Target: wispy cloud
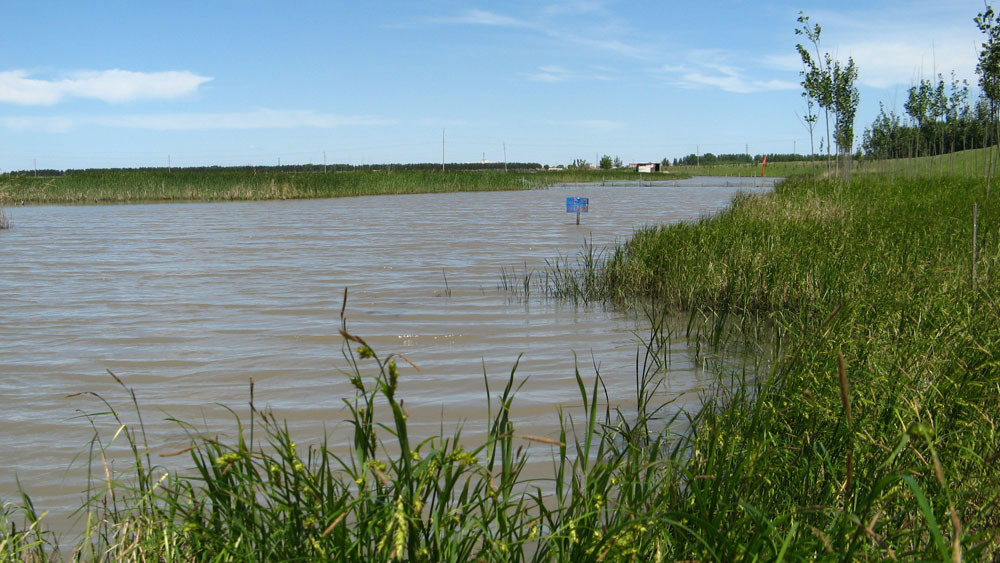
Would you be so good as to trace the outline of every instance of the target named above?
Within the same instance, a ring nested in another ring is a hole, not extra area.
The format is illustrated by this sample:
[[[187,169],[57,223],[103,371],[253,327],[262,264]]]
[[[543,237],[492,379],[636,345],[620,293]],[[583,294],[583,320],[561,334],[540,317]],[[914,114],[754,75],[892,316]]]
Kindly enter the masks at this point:
[[[458,24],[482,25],[493,26],[520,27],[532,27],[532,24],[515,18],[506,16],[483,10],[468,10],[457,16],[434,18],[430,20],[435,23]]]
[[[160,131],[188,131],[225,129],[232,130],[259,129],[320,128],[333,128],[343,126],[368,126],[393,124],[393,121],[370,116],[346,116],[303,110],[285,110],[260,109],[247,112],[207,113],[139,114],[112,116],[34,116],[0,117],[0,127],[17,130],[44,130],[52,132],[63,132],[82,126],[93,126]]]
[[[213,79],[187,71],[141,72],[114,69],[101,71],[75,71],[54,79],[33,78],[27,70],[0,71],[0,102],[22,105],[49,106],[74,98],[96,99],[110,103],[119,103],[139,100],[174,99],[194,93],[200,85]]]
[[[895,85],[911,85],[924,78],[933,79],[935,73],[947,75],[954,70],[957,77],[975,81],[976,54],[971,42],[967,45],[945,41],[940,43],[921,45],[920,42],[890,39],[878,41],[860,41],[843,45],[840,50],[841,58],[846,59],[845,53],[854,58],[859,72],[858,79],[861,84],[878,88],[888,88]]]
[[[580,0],[582,1],[563,1],[551,3],[542,7],[541,10],[546,16],[555,17],[561,17],[569,15],[577,15],[602,11],[604,8],[604,3],[600,1]]]
[[[468,10],[457,16],[433,18],[429,22],[443,24],[478,25],[501,27],[518,28],[532,31],[564,43],[570,43],[631,58],[642,59],[649,58],[653,53],[648,47],[641,47],[615,37],[608,37],[606,33],[596,33],[592,35],[566,31],[558,28],[558,21],[540,21],[521,19],[483,10]],[[579,12],[591,12],[599,9],[599,4],[586,2],[577,7]],[[556,6],[556,14],[573,6]],[[542,15],[553,15],[552,11],[541,10]]]
[[[709,74],[698,72],[689,72],[680,76],[680,85],[691,87],[705,86],[717,88],[727,92],[745,94],[781,90],[793,90],[799,88],[799,84],[793,81],[781,80],[755,80],[746,78],[740,71],[726,67],[719,67],[715,73]]]
[[[790,64],[786,59],[771,59],[763,58],[765,69],[758,63],[753,69],[731,62],[739,56],[722,50],[695,50],[688,53],[681,64],[664,64],[659,69],[660,74],[664,75],[670,83],[685,88],[714,88],[732,93],[745,94],[783,90],[799,89],[799,83],[788,78],[793,76],[789,70],[784,68],[779,69],[783,78],[771,78],[766,76],[773,73],[773,68]]]
[[[608,70],[602,67],[595,67],[592,72],[584,72],[576,71],[557,65],[540,66],[536,72],[526,73],[525,76],[532,81],[550,83],[557,83],[571,81],[589,81],[594,80],[607,81],[613,79],[609,75]]]
[[[862,9],[848,10],[830,10],[817,13],[813,19],[823,24],[821,50],[843,61],[852,56],[858,66],[858,84],[878,88],[912,85],[923,78],[934,78],[937,73],[947,76],[954,70],[959,79],[975,81],[978,46],[984,37],[977,32],[972,19],[977,10],[982,10],[982,3],[961,2],[972,6],[959,6],[954,2],[926,2],[914,7],[911,3],[876,3]]]

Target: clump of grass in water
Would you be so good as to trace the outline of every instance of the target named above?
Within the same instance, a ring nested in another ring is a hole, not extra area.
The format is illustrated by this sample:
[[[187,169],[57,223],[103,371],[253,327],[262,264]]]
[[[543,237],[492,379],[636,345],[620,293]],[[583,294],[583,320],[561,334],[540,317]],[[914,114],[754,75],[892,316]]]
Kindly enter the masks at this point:
[[[12,226],[11,222],[4,209],[1,205],[0,208],[0,230],[10,229]]]

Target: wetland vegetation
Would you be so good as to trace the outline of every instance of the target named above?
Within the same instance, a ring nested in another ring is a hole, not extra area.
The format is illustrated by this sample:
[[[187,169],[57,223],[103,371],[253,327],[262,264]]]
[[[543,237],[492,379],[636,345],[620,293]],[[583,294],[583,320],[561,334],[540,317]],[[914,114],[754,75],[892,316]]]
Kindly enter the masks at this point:
[[[442,170],[386,166],[381,169],[369,167],[356,170],[324,172],[314,167],[259,168],[137,169],[88,170],[37,176],[27,172],[0,175],[0,201],[10,204],[81,204],[300,199],[370,195],[530,189],[565,182],[598,182],[604,179],[637,180],[651,176],[626,170],[509,170]],[[669,179],[687,176],[656,174],[656,179]]]
[[[339,455],[326,443],[299,446],[276,414],[256,407],[251,381],[249,409],[233,412],[233,438],[179,421],[191,433],[190,447],[170,454],[188,457],[191,471],[172,471],[147,446],[137,394],[120,379],[124,400],[100,397],[85,418],[94,426],[88,499],[79,512],[84,531],[80,541],[61,547],[26,494],[0,512],[0,555],[10,559],[251,560],[319,559],[441,561],[516,561],[997,560],[1000,556],[1000,438],[996,425],[1000,417],[1000,207],[991,192],[996,142],[974,151],[851,165],[854,83],[847,79],[841,104],[824,92],[830,72],[852,75],[853,62],[841,69],[819,54],[819,28],[799,20],[817,52],[815,61],[804,56],[807,97],[835,116],[839,171],[824,163],[788,163],[803,170],[768,194],[738,198],[725,212],[695,222],[649,227],[606,254],[588,247],[578,262],[556,261],[542,276],[547,294],[584,301],[600,300],[645,310],[652,328],[636,357],[635,409],[618,410],[603,401],[602,378],[575,373],[581,410],[559,412],[559,436],[534,436],[509,416],[521,382],[515,362],[503,390],[490,389],[484,376],[489,430],[483,444],[465,444],[459,431],[428,436],[412,435],[399,381],[418,368],[401,355],[375,349],[348,328],[346,291],[340,332],[355,396],[345,400],[353,435],[350,453]],[[719,380],[694,413],[672,410],[658,395],[669,333],[683,331],[698,356],[709,360],[711,351],[740,351],[743,367],[719,366]],[[992,101],[1000,97],[1000,29],[990,8],[976,22],[990,37],[984,48],[984,89]],[[552,472],[542,478],[522,474],[528,454],[552,456]],[[152,187],[135,200],[161,201]],[[680,327],[665,321],[680,312],[688,320]],[[996,128],[998,104],[992,102],[988,118]],[[108,461],[123,450],[130,463]]]
[[[693,223],[648,228],[617,249],[549,276],[576,298],[646,304],[653,329],[636,361],[636,409],[621,413],[602,402],[601,379],[577,374],[582,414],[559,413],[562,431],[555,437],[536,437],[508,416],[520,382],[515,366],[504,390],[487,389],[490,429],[486,443],[467,445],[458,433],[412,436],[397,382],[414,368],[401,356],[374,350],[344,325],[344,349],[356,395],[346,401],[354,434],[351,455],[336,455],[327,444],[298,445],[277,416],[254,406],[234,417],[234,439],[217,439],[217,429],[192,428],[189,473],[172,471],[144,444],[140,412],[130,388],[123,396],[133,408],[119,410],[119,400],[101,399],[89,417],[95,429],[89,502],[79,511],[86,528],[81,542],[59,549],[58,556],[88,559],[259,559],[310,558],[440,560],[721,560],[837,558],[991,560],[1000,555],[1000,484],[996,475],[1000,380],[1000,303],[997,207],[983,179],[867,174],[847,183],[804,176],[781,184],[772,194],[740,198],[727,212]],[[743,370],[724,370],[698,412],[673,413],[657,399],[664,333],[684,330],[696,350],[743,349],[746,359]],[[4,510],[4,556],[27,559],[51,557],[57,543],[28,497]],[[553,473],[541,479],[520,474],[528,454],[553,456]],[[127,469],[104,461],[123,448],[133,457]],[[686,326],[672,327],[661,320],[678,311],[686,312]]]

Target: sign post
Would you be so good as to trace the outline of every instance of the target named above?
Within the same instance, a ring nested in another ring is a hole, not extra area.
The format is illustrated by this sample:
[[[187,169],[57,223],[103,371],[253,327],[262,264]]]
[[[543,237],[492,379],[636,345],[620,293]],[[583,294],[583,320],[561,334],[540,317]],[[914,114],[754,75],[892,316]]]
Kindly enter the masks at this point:
[[[576,213],[576,225],[580,224],[580,212],[589,213],[589,198],[575,197],[567,197],[566,204],[566,209],[567,213]]]

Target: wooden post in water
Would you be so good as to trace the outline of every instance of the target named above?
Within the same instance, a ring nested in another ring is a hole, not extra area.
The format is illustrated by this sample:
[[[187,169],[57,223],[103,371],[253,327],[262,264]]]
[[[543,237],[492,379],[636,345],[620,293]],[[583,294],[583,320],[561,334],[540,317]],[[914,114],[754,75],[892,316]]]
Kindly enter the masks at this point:
[[[575,197],[567,197],[566,206],[566,213],[576,213],[576,225],[580,225],[580,218],[581,212],[589,212],[589,198]]]

